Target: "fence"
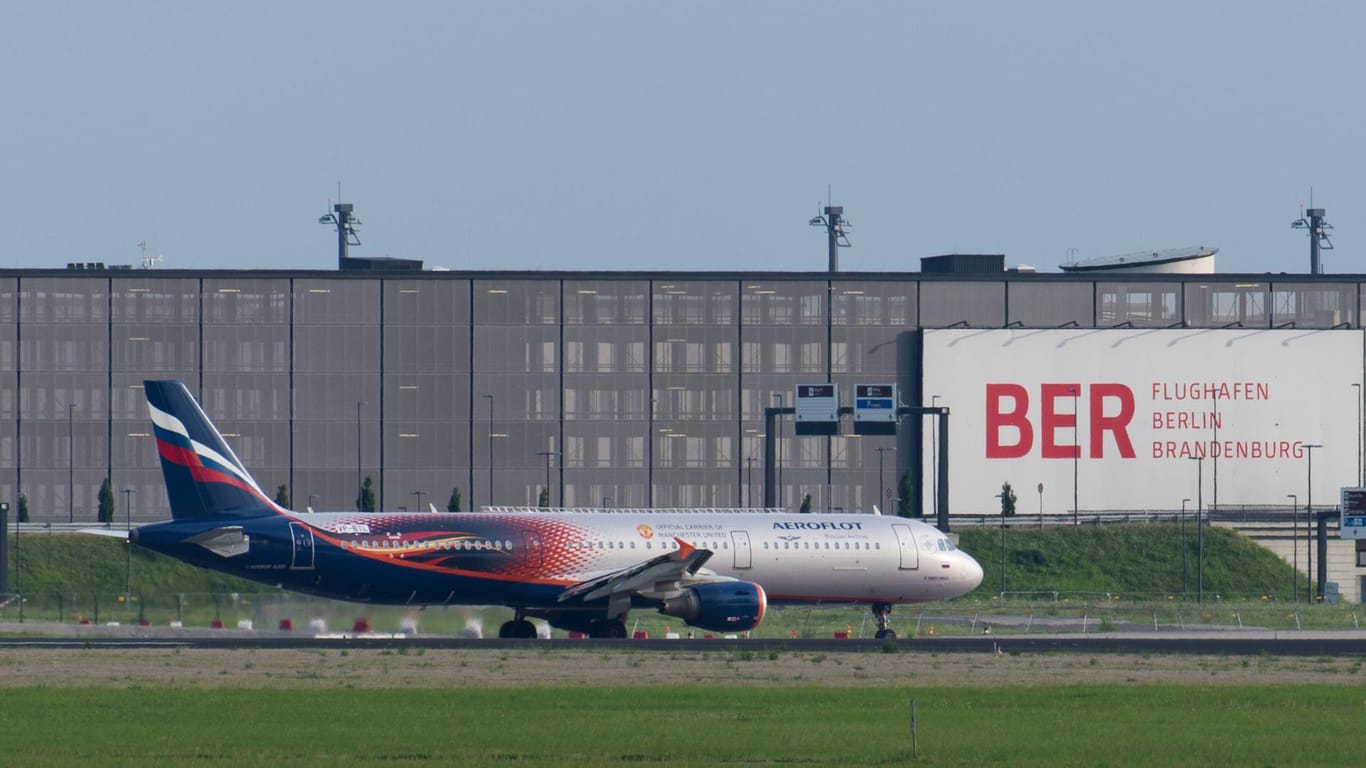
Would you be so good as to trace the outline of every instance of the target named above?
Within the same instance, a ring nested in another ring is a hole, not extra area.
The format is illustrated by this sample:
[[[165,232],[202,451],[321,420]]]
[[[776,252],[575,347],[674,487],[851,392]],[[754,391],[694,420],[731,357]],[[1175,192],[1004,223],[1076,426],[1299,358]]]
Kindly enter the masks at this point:
[[[349,632],[361,621],[375,632],[493,638],[500,624],[512,618],[512,610],[500,607],[419,607],[363,605],[313,598],[272,590],[243,593],[136,593],[54,592],[0,595],[0,622],[57,625],[72,630],[88,624],[239,631],[280,631],[283,626],[300,633]],[[902,637],[937,635],[1055,633],[1275,630],[1359,630],[1357,607],[1278,602],[1253,596],[1207,598],[1202,604],[1176,595],[1136,596],[1048,592],[994,596],[989,599],[897,606],[892,613],[893,629]],[[867,605],[843,604],[815,606],[771,606],[765,620],[750,636],[766,638],[828,638],[845,634],[852,638],[871,638],[876,624]],[[701,637],[708,633],[691,629],[680,620],[642,609],[629,614],[627,631],[659,638],[671,633]]]

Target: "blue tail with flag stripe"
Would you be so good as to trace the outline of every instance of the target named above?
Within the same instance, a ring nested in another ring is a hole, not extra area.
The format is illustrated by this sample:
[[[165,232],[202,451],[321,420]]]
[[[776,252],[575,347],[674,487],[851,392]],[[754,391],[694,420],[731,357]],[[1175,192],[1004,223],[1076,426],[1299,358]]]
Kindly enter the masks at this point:
[[[262,491],[182,382],[175,380],[147,380],[144,384],[173,519],[238,518],[269,516],[285,512]]]

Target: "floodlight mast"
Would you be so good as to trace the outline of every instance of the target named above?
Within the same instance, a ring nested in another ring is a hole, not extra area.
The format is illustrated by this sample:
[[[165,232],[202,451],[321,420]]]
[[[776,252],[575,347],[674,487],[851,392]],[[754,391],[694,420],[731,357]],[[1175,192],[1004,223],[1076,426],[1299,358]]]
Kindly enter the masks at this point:
[[[362,223],[353,213],[353,204],[339,202],[333,205],[333,211],[319,218],[319,223],[325,225],[330,224],[335,226],[337,234],[338,250],[338,269],[343,269],[348,255],[348,249],[350,245],[361,245],[357,232]]]
[[[828,246],[829,272],[834,273],[839,271],[838,262],[839,247],[851,247],[846,232],[854,226],[843,217],[843,206],[825,206],[823,210],[824,215],[819,215],[809,220],[809,225],[823,227],[827,230]]]
[[[1293,229],[1308,229],[1310,237],[1310,258],[1311,274],[1323,274],[1320,256],[1320,250],[1332,250],[1333,246],[1326,230],[1333,229],[1332,225],[1325,221],[1326,208],[1311,208],[1302,211],[1302,216],[1291,224]]]

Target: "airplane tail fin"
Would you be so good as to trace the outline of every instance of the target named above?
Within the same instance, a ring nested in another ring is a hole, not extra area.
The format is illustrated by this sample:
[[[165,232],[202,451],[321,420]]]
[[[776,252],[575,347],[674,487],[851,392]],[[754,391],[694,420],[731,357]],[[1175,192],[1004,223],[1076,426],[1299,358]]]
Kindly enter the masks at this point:
[[[147,380],[144,385],[173,519],[199,519],[217,517],[245,518],[279,514],[285,512],[265,495],[182,382],[174,380]]]

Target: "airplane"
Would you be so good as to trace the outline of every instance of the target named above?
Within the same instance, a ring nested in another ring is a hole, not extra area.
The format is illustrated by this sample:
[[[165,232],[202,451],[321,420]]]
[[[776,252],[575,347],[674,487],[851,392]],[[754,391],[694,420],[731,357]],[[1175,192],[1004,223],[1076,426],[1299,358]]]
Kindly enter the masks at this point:
[[[490,511],[465,513],[397,512],[295,512],[282,508],[264,493],[181,381],[150,379],[144,385],[173,519],[144,525],[126,533],[133,544],[203,567],[297,592],[352,602],[420,606],[501,605],[513,608],[515,618],[500,625],[499,638],[535,638],[538,632],[530,617],[544,620],[556,628],[593,637],[625,638],[628,610],[651,608],[702,630],[740,634],[758,627],[770,604],[864,603],[872,607],[879,639],[897,637],[890,625],[891,605],[942,600],[968,593],[982,581],[982,567],[935,527],[907,518],[865,514],[796,514],[781,512]]]

